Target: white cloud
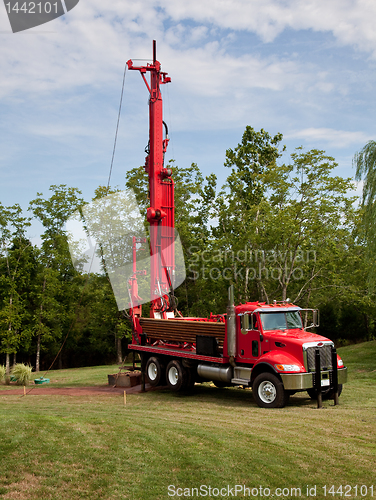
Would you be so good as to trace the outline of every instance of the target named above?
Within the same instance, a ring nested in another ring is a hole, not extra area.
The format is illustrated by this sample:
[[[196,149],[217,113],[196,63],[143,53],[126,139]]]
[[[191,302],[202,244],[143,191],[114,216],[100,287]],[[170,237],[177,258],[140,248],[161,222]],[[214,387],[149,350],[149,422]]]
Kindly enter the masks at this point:
[[[163,55],[164,64],[171,63],[178,81],[189,82],[190,90],[197,93],[223,95],[230,87],[246,88],[255,87],[279,90],[286,85],[305,83],[303,72],[308,68],[299,68],[291,55],[279,60],[255,54],[229,55],[227,46],[235,34],[241,30],[258,34],[264,42],[272,42],[284,29],[322,31],[331,32],[340,43],[351,45],[376,54],[376,31],[373,26],[376,15],[376,2],[367,0],[294,0],[290,1],[270,0],[217,0],[192,0],[188,3],[171,0],[145,0],[141,2],[126,0],[113,0],[103,8],[103,1],[93,0],[89,3],[82,1],[67,15],[41,27],[19,34],[0,34],[0,40],[3,49],[0,53],[0,70],[7,77],[0,80],[0,97],[22,98],[20,93],[43,92],[87,86],[96,87],[109,84],[118,68],[122,67],[127,57],[148,57],[151,51],[150,38],[158,38],[158,52]],[[317,89],[323,92],[331,92],[335,84],[320,77]],[[213,37],[213,27],[231,30],[226,40],[221,32]],[[0,28],[10,29],[5,10],[0,20]],[[199,25],[188,27],[183,23],[187,20],[192,20]],[[176,23],[166,30],[163,23],[172,23]],[[200,42],[200,48],[191,47]],[[43,34],[43,30],[56,32]]]
[[[373,89],[375,77],[369,55],[376,55],[375,23],[376,2],[362,0],[192,0],[188,3],[166,0],[112,0],[106,3],[99,0],[82,1],[65,16],[28,32],[11,34],[5,10],[0,7],[0,111],[3,118],[0,122],[1,168],[13,173],[25,182],[25,189],[35,190],[42,172],[48,172],[54,183],[59,170],[63,182],[77,183],[65,173],[76,169],[77,176],[87,169],[96,183],[111,152],[123,69],[126,59],[151,58],[152,39],[157,39],[157,56],[172,79],[172,84],[164,87],[165,112],[172,139],[177,131],[188,158],[207,169],[206,173],[216,170],[223,162],[224,151],[238,142],[246,124],[274,133],[293,131],[285,136],[295,148],[296,139],[313,143],[320,148],[322,144],[345,149],[340,155],[350,164],[354,150],[365,144],[374,129]],[[138,73],[127,74],[118,147],[125,148],[121,168],[136,166],[144,161],[143,149],[147,141],[147,92]],[[53,172],[48,164],[55,154],[60,165]],[[27,164],[32,179],[19,173]],[[172,151],[172,140],[169,155],[178,156],[180,151]],[[342,45],[353,50],[341,50]]]
[[[280,90],[301,81],[306,78],[295,62],[279,60],[274,57],[266,59],[250,55],[236,57],[228,55],[220,46],[219,42],[210,42],[199,48],[195,48],[184,51],[173,49],[165,50],[169,67],[173,68],[174,75],[174,81],[196,95],[211,96],[224,96],[240,90],[244,97],[251,88],[261,88],[273,90]]]
[[[340,148],[355,145],[360,145],[362,146],[373,137],[360,131],[349,131],[337,130],[329,128],[307,128],[302,130],[291,132],[285,135],[285,139],[302,139],[307,142],[314,143],[326,143],[331,146]]]
[[[374,21],[376,17],[376,3],[372,0],[252,0],[219,0],[214,3],[210,0],[193,0],[189,2],[177,2],[173,0],[161,0],[160,4],[175,21],[180,21],[184,19],[192,19],[198,22],[211,23],[222,28],[237,30],[243,30],[257,33],[265,43],[270,43],[286,28],[297,30],[305,29],[310,30],[331,32],[340,43],[353,45],[376,55],[376,32],[374,28]]]

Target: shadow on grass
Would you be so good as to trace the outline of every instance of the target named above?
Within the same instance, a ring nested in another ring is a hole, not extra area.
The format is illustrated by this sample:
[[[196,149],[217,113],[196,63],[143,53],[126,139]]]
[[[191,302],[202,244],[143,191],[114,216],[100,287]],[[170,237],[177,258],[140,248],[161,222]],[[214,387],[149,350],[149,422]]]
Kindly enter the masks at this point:
[[[152,393],[157,397],[166,401],[173,401],[180,400],[192,402],[198,402],[205,401],[205,403],[221,406],[225,405],[234,407],[253,408],[259,408],[253,398],[252,391],[248,389],[236,388],[217,388],[197,383],[191,391],[173,392],[166,388],[162,388]],[[315,407],[315,402],[313,402],[306,392],[295,395],[291,397],[289,402],[285,407]]]

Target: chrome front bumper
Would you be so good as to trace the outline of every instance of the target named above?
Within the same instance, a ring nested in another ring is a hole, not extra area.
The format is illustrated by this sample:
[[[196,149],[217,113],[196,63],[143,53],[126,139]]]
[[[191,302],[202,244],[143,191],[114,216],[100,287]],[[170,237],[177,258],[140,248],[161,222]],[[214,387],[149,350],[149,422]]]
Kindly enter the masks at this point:
[[[313,387],[313,372],[309,373],[285,374],[280,374],[283,383],[286,390],[294,390],[296,391],[301,390],[305,390]],[[343,384],[347,382],[347,368],[346,367],[338,369],[338,384]],[[329,378],[329,371],[322,371],[321,374],[322,378]],[[322,388],[325,389],[325,386]]]

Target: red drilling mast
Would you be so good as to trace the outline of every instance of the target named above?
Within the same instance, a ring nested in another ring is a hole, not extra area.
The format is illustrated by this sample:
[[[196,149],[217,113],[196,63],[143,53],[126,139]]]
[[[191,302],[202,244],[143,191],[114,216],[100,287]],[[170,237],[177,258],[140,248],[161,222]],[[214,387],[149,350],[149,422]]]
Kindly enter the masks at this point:
[[[173,170],[164,167],[164,157],[169,140],[167,126],[163,120],[163,106],[160,86],[171,81],[165,72],[161,72],[161,64],[156,58],[156,41],[153,40],[153,62],[143,66],[134,66],[132,60],[127,61],[128,69],[139,71],[145,83],[150,95],[149,102],[149,143],[146,150],[145,169],[149,177],[149,192],[150,206],[147,210],[147,220],[150,225],[150,246],[151,262],[150,285],[150,296],[152,304],[150,316],[154,318],[166,319],[174,315],[174,305],[168,293],[173,289],[173,282],[175,273],[174,228],[174,183],[171,177]],[[136,275],[131,281],[131,289],[132,301],[137,302],[138,295]],[[132,307],[132,315],[141,316],[141,306]],[[150,75],[150,85],[145,77],[148,71]],[[165,128],[165,139],[163,132]]]

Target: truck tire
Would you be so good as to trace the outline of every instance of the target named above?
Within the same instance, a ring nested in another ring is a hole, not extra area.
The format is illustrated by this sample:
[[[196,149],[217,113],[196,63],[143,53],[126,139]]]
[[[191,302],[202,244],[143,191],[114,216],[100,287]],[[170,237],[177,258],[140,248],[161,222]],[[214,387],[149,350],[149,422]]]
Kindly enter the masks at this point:
[[[280,408],[284,407],[287,401],[286,392],[282,382],[274,375],[270,373],[263,373],[258,375],[254,381],[252,386],[253,396],[259,407],[266,408]]]
[[[158,357],[150,357],[147,362],[146,367],[146,376],[147,380],[151,386],[155,387],[164,383],[165,370],[163,365]]]
[[[178,360],[173,360],[168,363],[166,371],[166,381],[169,388],[174,391],[178,391],[186,388],[188,380],[187,377],[187,373],[185,369],[182,365]]]
[[[334,394],[333,389],[328,388],[330,389],[322,390],[322,399],[325,400],[333,399],[334,398]],[[311,399],[316,400],[317,400],[317,392],[315,388],[311,388],[307,390],[307,392]],[[342,384],[338,384],[338,396],[340,396],[342,391]]]

